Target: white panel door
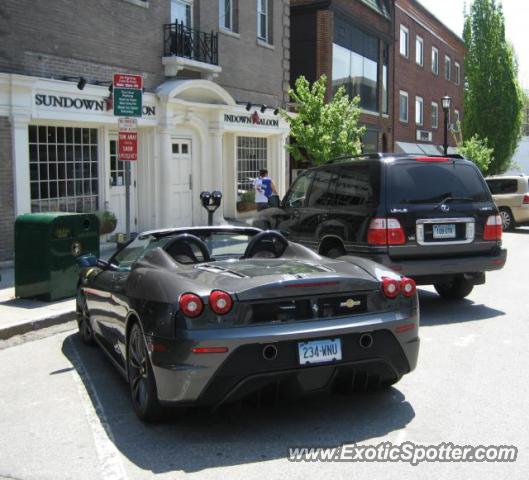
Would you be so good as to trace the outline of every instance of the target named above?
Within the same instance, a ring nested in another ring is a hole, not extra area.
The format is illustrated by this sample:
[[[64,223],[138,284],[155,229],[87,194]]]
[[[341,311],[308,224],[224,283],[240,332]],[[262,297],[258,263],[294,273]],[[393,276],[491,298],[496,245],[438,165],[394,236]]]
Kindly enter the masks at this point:
[[[169,211],[170,225],[167,227],[173,227],[192,226],[192,164],[191,141],[182,139],[172,139],[172,152],[170,172],[170,183],[171,201],[168,207]]]
[[[110,166],[109,170],[110,176],[109,181],[110,185],[109,194],[109,210],[116,215],[118,222],[115,230],[111,235],[118,233],[126,233],[126,197],[125,174],[125,162],[119,161],[117,157],[117,139],[110,138],[109,160]],[[130,232],[136,232],[136,215],[135,180],[136,162],[130,162],[131,171],[130,206],[131,210],[130,217]]]

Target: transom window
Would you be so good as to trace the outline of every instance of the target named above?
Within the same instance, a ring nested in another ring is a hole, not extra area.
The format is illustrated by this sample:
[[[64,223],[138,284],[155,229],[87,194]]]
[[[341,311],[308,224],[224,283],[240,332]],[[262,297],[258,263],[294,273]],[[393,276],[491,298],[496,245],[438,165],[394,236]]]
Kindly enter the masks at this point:
[[[29,151],[31,208],[32,212],[58,211],[75,212],[91,212],[97,210],[99,206],[98,165],[98,134],[97,129],[48,126],[28,126],[29,140]]]

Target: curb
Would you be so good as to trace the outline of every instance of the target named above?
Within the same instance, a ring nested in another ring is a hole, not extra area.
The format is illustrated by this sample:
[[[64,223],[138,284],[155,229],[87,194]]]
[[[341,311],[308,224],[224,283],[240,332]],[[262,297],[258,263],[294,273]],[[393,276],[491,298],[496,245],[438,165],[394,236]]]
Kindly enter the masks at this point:
[[[14,336],[24,334],[33,331],[68,322],[76,319],[76,311],[69,311],[43,318],[33,320],[23,323],[4,328],[0,328],[0,340],[6,340]]]

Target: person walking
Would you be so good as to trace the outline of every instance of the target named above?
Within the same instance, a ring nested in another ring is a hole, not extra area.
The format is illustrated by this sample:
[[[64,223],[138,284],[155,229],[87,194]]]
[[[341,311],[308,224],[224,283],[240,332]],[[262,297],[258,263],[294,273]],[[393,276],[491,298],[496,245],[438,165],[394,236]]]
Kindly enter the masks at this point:
[[[256,178],[254,182],[255,196],[255,202],[257,206],[257,212],[269,207],[269,198],[273,195],[278,195],[274,184],[272,180],[268,175],[268,169],[261,169],[259,172],[259,177]]]

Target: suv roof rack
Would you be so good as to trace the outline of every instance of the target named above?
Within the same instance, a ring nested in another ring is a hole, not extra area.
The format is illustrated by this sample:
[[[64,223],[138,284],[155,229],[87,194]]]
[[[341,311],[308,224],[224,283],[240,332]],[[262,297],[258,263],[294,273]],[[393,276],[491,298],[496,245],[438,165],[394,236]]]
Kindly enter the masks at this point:
[[[366,153],[358,155],[342,155],[329,160],[324,164],[331,164],[341,162],[346,160],[361,159],[379,159],[393,157],[421,157],[444,158],[461,159],[465,159],[462,155],[458,154],[437,155],[413,153],[394,153],[390,152],[386,153],[378,152],[376,153]]]

